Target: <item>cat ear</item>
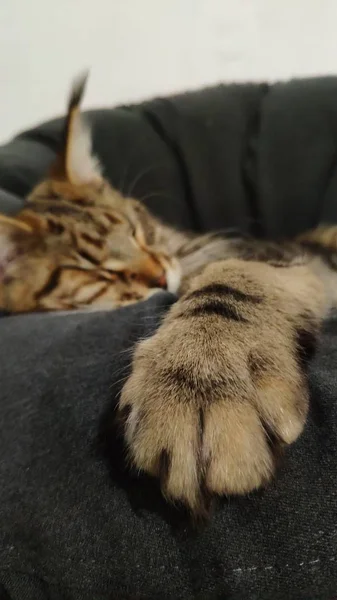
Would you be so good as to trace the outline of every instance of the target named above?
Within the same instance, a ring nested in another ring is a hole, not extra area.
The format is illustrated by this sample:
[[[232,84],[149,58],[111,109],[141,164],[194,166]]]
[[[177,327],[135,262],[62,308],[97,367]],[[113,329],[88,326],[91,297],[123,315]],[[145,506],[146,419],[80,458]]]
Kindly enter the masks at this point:
[[[52,178],[57,179],[64,180],[74,185],[80,185],[102,183],[101,169],[98,160],[92,153],[92,144],[91,133],[88,125],[84,120],[80,113],[80,104],[85,90],[88,73],[84,73],[77,78],[74,82],[71,91],[68,106],[67,115],[64,128],[62,149],[51,171]]]

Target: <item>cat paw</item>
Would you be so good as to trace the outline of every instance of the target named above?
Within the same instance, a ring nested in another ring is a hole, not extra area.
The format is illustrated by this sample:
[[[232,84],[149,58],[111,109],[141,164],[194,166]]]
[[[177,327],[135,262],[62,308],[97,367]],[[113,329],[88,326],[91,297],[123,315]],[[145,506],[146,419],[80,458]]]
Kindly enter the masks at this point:
[[[220,299],[214,300],[220,289],[213,286],[213,301],[203,302],[203,312],[198,312],[202,295],[198,292],[190,302],[188,296],[175,306],[170,317],[153,337],[139,344],[135,353],[132,373],[122,391],[119,408],[130,459],[135,467],[159,478],[163,494],[172,501],[184,503],[194,515],[204,516],[207,512],[210,498],[214,495],[228,495],[245,494],[264,485],[273,477],[278,456],[282,447],[295,441],[303,430],[308,408],[308,388],[304,364],[315,342],[315,333],[310,320],[298,328],[295,322],[261,292],[250,305],[236,292],[236,304],[233,289],[228,287],[231,297],[225,298],[224,311],[220,307]],[[271,301],[264,307],[266,300]]]

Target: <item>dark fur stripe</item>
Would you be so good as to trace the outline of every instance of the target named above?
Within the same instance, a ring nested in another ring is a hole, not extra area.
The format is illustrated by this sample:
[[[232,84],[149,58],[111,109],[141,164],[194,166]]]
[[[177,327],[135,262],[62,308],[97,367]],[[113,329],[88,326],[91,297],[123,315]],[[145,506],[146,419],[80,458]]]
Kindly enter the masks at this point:
[[[128,280],[126,275],[124,271],[109,271],[112,273],[116,275],[122,282],[127,283]]]
[[[64,217],[67,216],[73,216],[76,218],[81,218],[82,220],[83,214],[82,209],[78,207],[67,202],[62,199],[57,203],[52,201],[48,198],[42,198],[37,201],[33,200],[26,204],[28,209],[40,214],[43,213],[48,217],[48,213],[52,215]]]
[[[122,222],[119,218],[115,216],[110,213],[106,212],[104,212],[104,216],[110,223],[115,224],[113,225],[119,224]]]
[[[167,369],[163,373],[164,378],[166,382],[171,383],[174,381],[180,388],[184,388],[193,389],[196,387],[195,381],[192,373],[185,369],[183,364],[174,368]]]
[[[93,264],[98,265],[100,264],[100,261],[86,251],[78,248],[77,251],[78,254],[85,260]]]
[[[95,202],[87,198],[81,197],[76,197],[78,198],[73,198],[72,201],[73,202],[81,206],[86,207],[93,207],[95,206]]]
[[[36,300],[39,300],[40,298],[49,294],[56,288],[59,283],[60,278],[62,271],[63,270],[59,267],[58,267],[51,273],[48,279],[44,285],[35,295]]]
[[[239,322],[248,322],[246,318],[238,312],[236,308],[225,303],[214,300],[210,300],[191,309],[185,312],[182,316],[187,317],[196,317],[210,315],[217,315],[227,319],[232,320]]]
[[[112,275],[114,276],[124,283],[128,283],[128,279],[127,274],[123,271],[102,268],[102,272],[103,274],[105,270],[111,277]],[[131,291],[130,293],[133,295],[135,294]],[[136,297],[137,300],[137,298],[136,296],[133,297]],[[142,298],[138,298],[139,299],[141,299]]]
[[[194,401],[195,394],[202,395],[205,402],[208,401],[212,401],[213,396],[211,392],[218,388],[220,381],[223,385],[223,379],[206,377],[199,373],[199,375],[188,368],[184,368],[183,364],[174,368],[170,367],[162,370],[161,375],[162,381],[164,385],[174,386],[180,390],[180,392],[184,391],[187,395],[192,393],[193,395],[190,399]],[[181,396],[181,402],[185,396]]]
[[[81,238],[86,242],[93,245],[98,248],[101,249],[103,246],[103,242],[101,239],[97,238],[94,237],[89,234],[84,232],[84,233],[81,234]]]
[[[96,300],[106,292],[109,287],[109,284],[102,284],[104,285],[85,302],[88,304],[89,304]]]
[[[47,221],[48,229],[51,234],[60,235],[64,232],[65,228],[64,227],[60,222],[53,220],[49,218]]]
[[[262,298],[258,296],[246,293],[225,284],[213,283],[201,288],[194,291],[186,297],[188,299],[197,298],[214,294],[223,296],[224,295],[228,295],[232,296],[235,300],[240,301],[248,302],[252,303],[257,304],[262,302]]]

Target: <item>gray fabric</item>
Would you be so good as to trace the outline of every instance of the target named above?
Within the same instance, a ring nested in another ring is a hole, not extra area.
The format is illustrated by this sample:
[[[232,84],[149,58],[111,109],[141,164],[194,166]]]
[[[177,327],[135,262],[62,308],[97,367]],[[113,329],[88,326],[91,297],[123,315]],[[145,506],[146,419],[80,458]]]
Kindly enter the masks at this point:
[[[311,370],[312,409],[305,433],[287,453],[276,480],[266,491],[220,503],[209,525],[195,533],[187,526],[185,515],[165,505],[154,482],[144,478],[138,481],[123,473],[121,448],[110,425],[112,413],[130,362],[130,348],[136,340],[152,333],[173,297],[162,292],[145,303],[110,313],[55,314],[8,317],[0,320],[1,435],[0,440],[0,579],[11,600],[80,600],[163,599],[330,600],[337,589],[336,555],[337,377],[332,365],[337,364],[337,319],[331,320],[320,350]]]
[[[13,194],[6,191],[7,190],[0,189],[0,212],[5,214],[10,215],[14,214],[18,212],[22,205],[22,200],[18,197]]]

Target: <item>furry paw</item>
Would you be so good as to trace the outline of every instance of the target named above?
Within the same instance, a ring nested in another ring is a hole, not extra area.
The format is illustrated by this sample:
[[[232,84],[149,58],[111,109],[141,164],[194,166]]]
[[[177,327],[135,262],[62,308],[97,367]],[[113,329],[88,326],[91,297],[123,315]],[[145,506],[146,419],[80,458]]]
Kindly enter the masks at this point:
[[[159,478],[164,495],[171,500],[184,503],[195,516],[207,514],[209,498],[213,495],[245,494],[263,485],[273,476],[277,456],[281,447],[296,440],[304,427],[308,406],[308,390],[305,371],[305,362],[314,346],[317,324],[314,310],[303,313],[282,284],[284,272],[280,280],[273,267],[263,265],[263,270],[257,267],[254,280],[250,269],[249,276],[237,266],[230,285],[227,260],[222,269],[218,266],[200,280],[173,308],[156,335],[138,345],[135,353],[132,373],[123,389],[119,406],[123,421],[124,433],[131,461],[138,468]]]

